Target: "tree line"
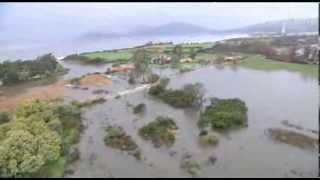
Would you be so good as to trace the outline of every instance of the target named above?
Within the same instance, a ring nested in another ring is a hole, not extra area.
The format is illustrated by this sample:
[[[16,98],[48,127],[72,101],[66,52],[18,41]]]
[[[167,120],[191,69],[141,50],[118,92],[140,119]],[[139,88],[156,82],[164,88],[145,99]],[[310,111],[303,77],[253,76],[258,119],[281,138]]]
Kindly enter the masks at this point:
[[[2,63],[0,63],[0,81],[1,81],[3,85],[13,85],[18,83],[37,79],[41,79],[49,76],[53,74],[53,73],[62,72],[64,71],[63,67],[58,63],[56,57],[51,54],[47,54],[40,56],[33,60],[29,60],[21,61],[23,60],[11,61],[6,61]]]

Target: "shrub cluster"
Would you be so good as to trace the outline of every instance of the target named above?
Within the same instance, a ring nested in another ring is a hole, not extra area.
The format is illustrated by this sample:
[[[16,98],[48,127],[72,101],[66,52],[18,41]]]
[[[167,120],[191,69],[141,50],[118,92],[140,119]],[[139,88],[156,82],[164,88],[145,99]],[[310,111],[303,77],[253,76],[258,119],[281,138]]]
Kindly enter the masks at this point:
[[[13,85],[22,82],[39,79],[42,79],[52,75],[52,74],[60,72],[65,72],[65,71],[62,66],[58,63],[56,58],[51,54],[47,54],[37,58],[34,60],[29,60],[23,61],[19,60],[15,61],[6,61],[2,63],[0,63],[0,81],[2,81],[3,85]]]
[[[216,98],[211,100],[211,104],[210,105],[206,107],[205,111],[201,113],[200,121],[199,122],[199,126],[202,127],[210,126],[214,129],[227,129],[233,127],[246,126],[247,124],[247,108],[244,102],[239,99],[216,99]]]
[[[169,147],[173,145],[175,141],[175,135],[174,130],[177,130],[178,128],[172,118],[165,117],[160,116],[156,118],[156,120],[139,129],[139,134],[143,139],[147,140],[151,140],[153,144],[157,147],[159,147],[165,145]]]
[[[65,163],[61,165],[61,170],[64,171],[67,163],[72,156],[70,154],[70,149],[71,145],[77,142],[79,137],[82,126],[81,121],[81,114],[79,108],[69,105],[52,104],[48,102],[35,100],[37,101],[27,101],[20,104],[17,108],[9,122],[0,125],[0,177],[36,177],[40,174],[43,176],[50,176],[49,172],[52,171],[56,163],[59,163],[61,159],[66,159]],[[63,174],[65,172],[59,172],[59,174]]]
[[[161,80],[159,84],[150,88],[149,93],[150,94],[157,97],[161,99],[165,102],[175,107],[181,108],[190,107],[197,104],[201,104],[203,96],[203,89],[202,85],[198,83],[194,84],[189,84],[185,85],[182,89],[166,89],[167,83],[168,85],[168,80]]]

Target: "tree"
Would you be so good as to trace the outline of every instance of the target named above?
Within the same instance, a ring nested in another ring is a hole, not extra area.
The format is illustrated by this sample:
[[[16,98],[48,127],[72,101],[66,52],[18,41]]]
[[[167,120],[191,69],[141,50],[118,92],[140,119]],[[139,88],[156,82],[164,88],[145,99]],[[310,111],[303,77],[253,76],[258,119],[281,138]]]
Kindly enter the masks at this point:
[[[40,56],[34,60],[23,61],[19,60],[15,61],[6,61],[2,63],[0,63],[0,79],[3,83],[5,85],[10,85],[25,81],[31,80],[35,78],[36,77],[41,78],[46,77],[52,74],[53,73],[60,72],[64,71],[63,67],[58,63],[56,58],[51,54],[45,54],[47,55]]]
[[[64,156],[69,160],[72,155],[70,151],[71,145],[77,142],[79,137],[82,126],[80,119],[81,119],[81,112],[78,106],[72,105],[67,105],[51,103],[44,101],[34,100],[36,101],[25,101],[19,104],[16,111],[12,112],[12,117],[9,122],[0,125],[0,177],[31,177],[42,173],[42,168],[50,163],[56,163],[58,159]]]
[[[4,111],[5,112],[0,112],[0,125],[4,123],[6,123],[10,121],[10,117],[9,113]]]
[[[62,140],[59,131],[61,132],[62,128],[57,128],[61,123],[57,115],[53,113],[52,108],[49,103],[41,101],[27,101],[19,104],[13,120],[0,126],[1,133],[0,144],[0,176],[9,177],[23,177],[35,173],[40,170],[42,166],[49,162],[57,160],[60,156],[62,148]]]
[[[190,58],[193,59],[196,57],[197,53],[195,46],[194,48],[193,46],[190,50]]]
[[[179,64],[180,60],[182,57],[183,52],[182,50],[182,46],[180,45],[176,45],[173,49],[173,50],[172,54],[173,52],[172,64],[175,66]]]
[[[195,100],[195,102],[197,105],[202,105],[204,101],[204,97],[205,91],[203,84],[199,83],[194,83],[196,84],[188,84],[183,87],[183,90],[189,94],[191,94],[192,98],[193,96]]]
[[[45,164],[51,161],[57,160],[59,158],[61,149],[61,139],[59,135],[55,132],[51,130],[47,127],[43,121],[37,121],[26,119],[18,119],[11,123],[9,130],[5,134],[4,140],[0,142],[0,176],[7,177],[20,177],[31,174],[36,172]]]
[[[135,70],[134,72],[136,77],[138,78],[142,76],[143,82],[145,79],[145,75],[150,72],[149,65],[150,57],[148,55],[145,49],[138,49],[133,55],[132,60],[135,66]]]

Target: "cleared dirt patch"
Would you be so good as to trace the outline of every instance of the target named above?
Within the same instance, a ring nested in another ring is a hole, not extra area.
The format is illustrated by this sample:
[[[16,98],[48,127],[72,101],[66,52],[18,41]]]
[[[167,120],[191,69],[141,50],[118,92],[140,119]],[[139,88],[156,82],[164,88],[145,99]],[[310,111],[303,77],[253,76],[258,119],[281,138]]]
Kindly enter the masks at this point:
[[[80,79],[80,85],[91,86],[100,86],[109,85],[113,82],[110,79],[103,75],[99,74],[93,74],[91,75],[87,75]]]
[[[27,100],[32,100],[36,99],[43,100],[54,100],[63,97],[67,92],[65,88],[65,86],[66,82],[62,80],[49,85],[31,88],[25,91],[25,92],[13,97],[5,97],[3,96],[0,100],[0,109],[3,110],[10,110],[16,107],[16,106],[20,101]]]

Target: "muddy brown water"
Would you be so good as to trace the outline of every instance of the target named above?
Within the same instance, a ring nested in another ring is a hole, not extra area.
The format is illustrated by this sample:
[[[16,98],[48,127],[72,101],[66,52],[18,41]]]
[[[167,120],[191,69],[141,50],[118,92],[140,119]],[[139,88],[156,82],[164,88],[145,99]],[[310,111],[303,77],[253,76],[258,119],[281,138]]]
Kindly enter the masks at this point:
[[[206,91],[206,97],[212,96],[222,98],[240,98],[245,101],[248,107],[248,117],[249,127],[224,133],[218,133],[219,143],[217,147],[206,147],[199,144],[197,122],[199,114],[198,109],[175,109],[157,99],[149,96],[146,91],[139,92],[108,101],[102,104],[94,106],[85,110],[84,115],[86,128],[78,145],[81,153],[81,159],[70,167],[75,173],[66,177],[192,177],[180,168],[181,158],[186,152],[192,154],[193,158],[203,167],[199,173],[199,177],[295,177],[299,176],[312,177],[318,175],[318,162],[316,153],[308,151],[286,144],[273,141],[265,132],[269,128],[288,128],[281,123],[284,119],[308,129],[318,130],[318,85],[316,79],[307,78],[297,73],[282,71],[267,72],[248,69],[240,67],[227,66],[223,68],[212,66],[181,74],[169,69],[159,69],[155,70],[163,76],[172,77],[169,86],[173,88],[178,88],[188,83],[200,82],[204,84]],[[159,115],[172,117],[176,122],[179,128],[174,146],[170,148],[155,148],[151,143],[140,138],[137,134],[138,129],[147,123],[152,121]],[[133,157],[123,152],[106,147],[103,142],[105,134],[105,128],[109,125],[120,125],[131,135],[141,149],[144,160],[138,161]],[[127,84],[125,78],[114,77],[116,81],[104,88],[112,92],[122,91],[133,87]],[[145,103],[147,108],[145,113],[141,115],[133,115],[133,109],[127,104],[136,105],[140,103]],[[90,91],[74,90],[74,98],[81,98],[89,96]],[[218,158],[213,166],[208,166],[208,158],[212,155]],[[300,132],[312,137],[318,137],[313,132]],[[93,70],[98,71],[100,67]]]
[[[124,96],[118,99],[111,99],[104,103],[84,109],[84,117],[83,121],[86,126],[78,146],[81,153],[80,160],[69,166],[75,172],[65,177],[192,177],[180,168],[180,162],[185,153],[191,153],[193,158],[201,165],[200,177],[313,177],[318,175],[318,154],[283,143],[275,142],[267,135],[266,130],[270,128],[281,128],[296,131],[315,138],[319,135],[308,131],[302,131],[282,125],[284,120],[307,129],[318,131],[319,86],[316,78],[307,78],[298,73],[289,72],[284,70],[280,71],[267,72],[243,68],[239,66],[226,66],[222,67],[208,66],[183,74],[171,69],[154,69],[158,74],[172,78],[168,87],[179,88],[188,83],[201,82],[206,90],[206,97],[214,96],[220,98],[241,98],[248,107],[248,128],[239,129],[224,133],[217,133],[220,143],[215,147],[200,146],[198,137],[199,131],[197,124],[199,113],[198,109],[175,109],[157,99],[149,96],[146,91],[142,91]],[[139,128],[161,115],[173,118],[179,127],[174,145],[170,148],[155,148],[151,143],[140,138],[137,133]],[[132,156],[125,153],[105,146],[103,140],[105,134],[105,128],[109,125],[117,125],[122,126],[138,145],[144,157],[142,161],[138,161]],[[112,76],[112,85],[101,87],[91,87],[87,90],[77,89],[70,89],[66,100],[81,100],[94,96],[93,91],[99,89],[107,90],[111,93],[115,93],[133,88],[139,85],[129,85],[125,76]],[[65,67],[70,68],[70,72],[63,79],[70,79],[94,72],[104,72],[109,65],[103,66],[92,66],[76,64],[62,63]],[[133,115],[133,108],[127,104],[136,105],[140,103],[146,103],[146,112],[141,115]],[[208,165],[208,158],[213,155],[218,159],[214,165]]]

